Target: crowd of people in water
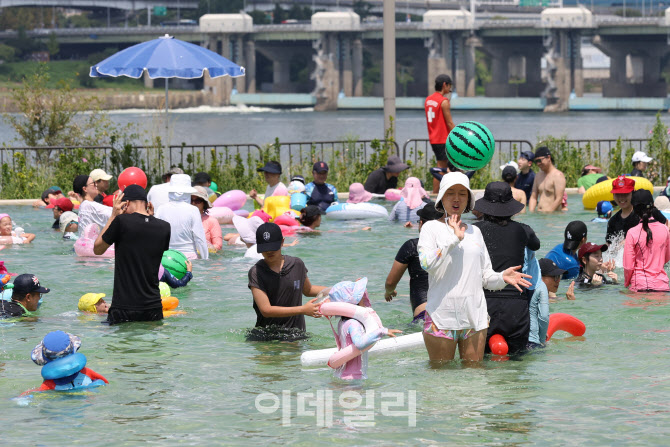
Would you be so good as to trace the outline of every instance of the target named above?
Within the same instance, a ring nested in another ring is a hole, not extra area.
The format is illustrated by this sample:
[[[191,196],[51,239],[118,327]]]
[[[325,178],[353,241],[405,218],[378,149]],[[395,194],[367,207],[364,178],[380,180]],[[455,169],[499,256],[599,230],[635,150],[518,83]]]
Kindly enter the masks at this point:
[[[526,213],[567,212],[566,177],[556,167],[549,147],[519,153],[519,158],[500,167],[502,180],[489,183],[483,192],[475,193],[470,187],[471,172],[463,172],[449,162],[443,142],[453,125],[446,96],[451,90],[451,79],[440,76],[436,80],[436,93],[426,99],[428,128],[438,167],[432,168],[434,201],[418,177],[407,177],[399,191],[399,176],[410,167],[397,156],[390,156],[385,165],[371,172],[365,182],[350,185],[346,204],[355,205],[396,197],[388,220],[418,230],[418,234],[400,245],[383,287],[385,301],[393,301],[404,273],[408,271],[412,323],[420,325],[429,359],[440,362],[454,359],[457,347],[462,361],[481,362],[494,335],[503,336],[511,353],[522,353],[546,345],[550,300],[555,299],[561,280],[569,281],[566,298],[575,300],[575,289],[605,287],[622,282],[632,292],[670,292],[665,266],[670,259],[670,229],[666,213],[670,213],[670,186],[663,189],[656,199],[642,183],[650,158],[641,151],[632,155],[632,171],[610,180],[597,166],[585,165],[578,183],[580,194],[598,186],[614,200],[599,200],[593,222],[607,225],[605,241],[589,241],[587,224],[575,219],[564,228],[564,241],[551,249],[543,259],[535,258],[543,236],[514,217]],[[324,299],[342,305],[328,308],[341,317],[335,333],[338,348],[354,347],[358,355],[384,336],[395,337],[400,331],[385,328],[371,313],[366,277],[329,287],[312,284],[302,259],[284,253],[283,248],[297,243],[301,234],[319,231],[324,215],[343,199],[328,179],[329,165],[320,159],[313,164],[311,183],[300,175],[290,176],[288,186],[282,182],[283,169],[278,161],[269,161],[260,169],[268,186],[262,196],[255,189],[247,193],[258,209],[233,213],[228,217],[235,230],[224,235],[219,218],[210,214],[220,195],[209,174],[201,172],[191,177],[175,166],[163,175],[163,183],[147,188],[136,183],[110,194],[111,175],[100,169],[75,177],[67,195],[59,187],[48,188],[34,205],[53,209],[53,229],[71,241],[89,240],[92,256],[113,256],[116,260],[111,304],[106,302],[103,294],[85,294],[79,301],[79,310],[106,314],[107,324],[162,320],[167,313],[161,287],[185,287],[193,276],[191,260],[207,260],[211,254],[237,246],[246,249],[245,256],[256,260],[248,272],[248,283],[256,316],[255,330],[279,336],[287,331],[304,337],[307,329],[305,316],[321,318]],[[36,275],[28,273],[12,277],[0,261],[0,286],[6,289],[0,302],[0,318],[19,318],[32,315],[49,289],[42,286]],[[32,243],[36,237],[16,225],[8,214],[0,214],[0,246]],[[365,378],[366,354],[352,356],[336,372],[344,379]],[[49,338],[64,351],[46,349],[53,360],[75,352],[76,336],[59,334]],[[184,258],[178,276],[164,259],[167,251],[179,252]],[[603,260],[603,252],[623,250],[623,264]],[[277,203],[287,203],[287,197],[301,209],[277,209]],[[623,279],[614,271],[623,267]],[[296,237],[292,243],[285,242],[288,236]]]
[[[553,165],[551,152],[542,146],[535,153],[528,151],[501,167],[501,180],[487,185],[483,193],[474,194],[467,174],[447,164],[434,202],[417,177],[407,177],[388,219],[418,231],[418,237],[410,238],[400,246],[385,283],[385,301],[396,299],[396,287],[408,270],[412,323],[422,324],[426,349],[431,360],[446,361],[454,358],[457,347],[462,361],[480,361],[489,348],[488,341],[494,334],[503,334],[512,354],[544,346],[546,340],[550,299],[555,298],[561,280],[572,281],[565,297],[575,300],[575,288],[602,287],[622,281],[632,292],[670,292],[664,266],[670,259],[670,233],[664,211],[670,207],[666,189],[655,199],[647,189],[635,189],[635,180],[630,174],[604,180],[596,166],[585,166],[580,186],[586,189],[606,180],[615,201],[599,201],[594,221],[608,224],[605,242],[590,242],[585,222],[572,220],[564,230],[564,242],[551,249],[544,259],[534,257],[542,242],[532,228],[513,217],[526,212],[551,212],[563,210],[564,176]],[[259,208],[249,217],[233,216],[236,233],[223,234],[220,223],[207,213],[217,196],[207,173],[198,173],[192,178],[175,167],[163,176],[164,182],[147,190],[138,184],[112,194],[106,194],[111,176],[100,169],[76,177],[67,196],[56,186],[45,191],[39,204],[53,209],[53,228],[69,241],[94,234],[93,255],[102,255],[113,247],[116,260],[112,302],[106,303],[103,294],[85,294],[78,305],[81,311],[106,313],[109,325],[132,321],[156,321],[165,316],[158,282],[164,281],[173,287],[185,286],[193,276],[191,262],[186,260],[184,276],[178,279],[160,264],[166,250],[178,250],[188,259],[205,259],[228,245],[244,245],[257,261],[249,271],[248,278],[258,330],[306,333],[305,316],[321,318],[319,293],[332,301],[370,308],[365,279],[328,288],[311,283],[303,260],[283,253],[288,227],[271,222],[273,217]],[[320,160],[313,165],[313,181],[306,184],[302,176],[292,176],[288,188],[281,181],[282,165],[272,160],[260,169],[268,183],[264,196],[250,190],[249,195],[261,208],[268,198],[299,192],[308,196],[295,227],[317,232],[326,209],[341,199],[334,186],[328,183],[328,164]],[[1,318],[19,318],[36,312],[42,295],[49,292],[32,273],[18,275],[0,303]],[[365,184],[353,183],[350,188],[347,203],[366,203],[397,187],[399,174],[409,167],[397,157],[390,157],[386,165],[371,173]],[[372,331],[354,318],[342,316],[336,335],[343,346],[354,344],[361,352],[385,335],[394,336],[399,332],[381,326]],[[30,244],[35,237],[16,226],[9,215],[0,213],[0,244]],[[360,368],[340,367],[340,378],[365,378],[365,362],[358,360]],[[623,266],[602,260],[606,250],[623,250]],[[3,286],[9,285],[10,275],[2,264]],[[475,221],[465,221],[463,215],[472,212]],[[623,267],[623,279],[615,273],[615,267]],[[642,176],[640,161],[636,166],[636,177]],[[541,170],[531,177],[533,163]]]

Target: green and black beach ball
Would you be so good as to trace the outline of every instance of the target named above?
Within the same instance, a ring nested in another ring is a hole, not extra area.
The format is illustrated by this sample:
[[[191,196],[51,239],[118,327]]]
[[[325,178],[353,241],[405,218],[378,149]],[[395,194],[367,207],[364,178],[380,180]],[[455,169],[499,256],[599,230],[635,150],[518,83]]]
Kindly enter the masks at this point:
[[[455,166],[461,169],[470,171],[480,169],[489,163],[494,153],[495,146],[495,142],[492,134],[487,127],[480,123],[472,121],[468,121],[457,125],[449,134],[446,144],[446,151],[449,161]]]
[[[185,255],[179,251],[170,249],[164,252],[161,262],[164,268],[170,272],[174,276],[178,279],[182,279],[187,272],[187,268],[186,263],[187,259]]]

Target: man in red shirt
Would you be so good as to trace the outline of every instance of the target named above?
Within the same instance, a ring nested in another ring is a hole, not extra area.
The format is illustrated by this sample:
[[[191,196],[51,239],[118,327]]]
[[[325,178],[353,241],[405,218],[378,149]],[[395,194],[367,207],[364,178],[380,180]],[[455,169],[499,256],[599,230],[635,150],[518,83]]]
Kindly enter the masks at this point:
[[[453,84],[451,79],[448,75],[440,74],[435,78],[435,93],[427,97],[424,104],[425,108],[429,139],[431,145],[437,161],[437,166],[441,168],[447,168],[446,143],[449,133],[455,126],[450,113],[450,102],[446,95],[450,95],[453,88]],[[439,181],[433,178],[433,193],[437,193],[439,189]]]

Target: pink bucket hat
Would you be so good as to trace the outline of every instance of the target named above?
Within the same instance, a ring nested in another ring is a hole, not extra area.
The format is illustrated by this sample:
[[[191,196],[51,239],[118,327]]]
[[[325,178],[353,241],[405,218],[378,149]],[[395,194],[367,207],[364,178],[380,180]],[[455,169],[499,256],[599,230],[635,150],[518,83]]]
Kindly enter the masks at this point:
[[[349,197],[346,203],[350,203],[354,204],[358,203],[367,202],[373,197],[371,193],[365,190],[363,184],[359,183],[352,183],[349,188]]]
[[[421,181],[415,177],[409,177],[406,181],[404,186],[401,192],[401,196],[402,196],[409,209],[413,210],[419,206],[423,203],[422,197],[430,197],[421,185]]]

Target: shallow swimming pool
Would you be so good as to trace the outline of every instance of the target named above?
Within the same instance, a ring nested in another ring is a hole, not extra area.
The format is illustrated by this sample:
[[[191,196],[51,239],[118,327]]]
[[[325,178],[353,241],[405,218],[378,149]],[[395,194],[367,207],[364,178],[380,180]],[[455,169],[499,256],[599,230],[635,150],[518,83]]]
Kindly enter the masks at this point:
[[[204,445],[437,445],[521,445],[525,444],[570,445],[667,445],[670,428],[670,296],[634,297],[619,285],[588,292],[577,291],[577,300],[551,303],[551,312],[566,312],[583,320],[587,328],[584,338],[567,340],[565,333],[557,333],[546,349],[523,358],[500,362],[486,360],[480,368],[463,368],[457,361],[438,369],[430,368],[424,349],[369,360],[368,381],[347,383],[335,379],[327,368],[301,368],[301,352],[335,346],[327,320],[306,318],[310,339],[297,342],[246,342],[245,334],[256,323],[246,276],[252,262],[241,258],[243,251],[226,248],[209,261],[196,261],[191,285],[175,292],[186,315],[166,319],[161,323],[133,323],[110,327],[101,323],[103,317],[78,313],[77,301],[86,292],[112,293],[113,261],[80,260],[72,253],[72,245],[50,229],[52,212],[24,207],[2,207],[28,232],[36,232],[37,240],[29,246],[5,248],[0,254],[11,272],[37,274],[42,284],[51,288],[35,320],[0,325],[0,412],[4,424],[0,436],[3,445]],[[373,222],[373,231],[346,232],[363,226],[359,223],[324,221],[322,235],[301,237],[300,243],[284,252],[304,259],[313,284],[327,285],[367,275],[372,303],[387,327],[413,331],[406,275],[398,289],[399,297],[389,304],[383,300],[384,281],[400,245],[418,233],[381,220]],[[82,351],[88,358],[88,366],[111,380],[109,386],[78,394],[41,393],[30,400],[11,399],[41,383],[40,368],[30,361],[30,350],[49,332],[58,328],[82,336]],[[562,240],[564,226],[573,219],[591,220],[593,213],[581,211],[579,196],[570,196],[570,214],[520,217],[534,228],[542,241],[540,257]],[[588,223],[590,241],[604,241],[605,224]],[[564,295],[567,283],[558,291]]]

